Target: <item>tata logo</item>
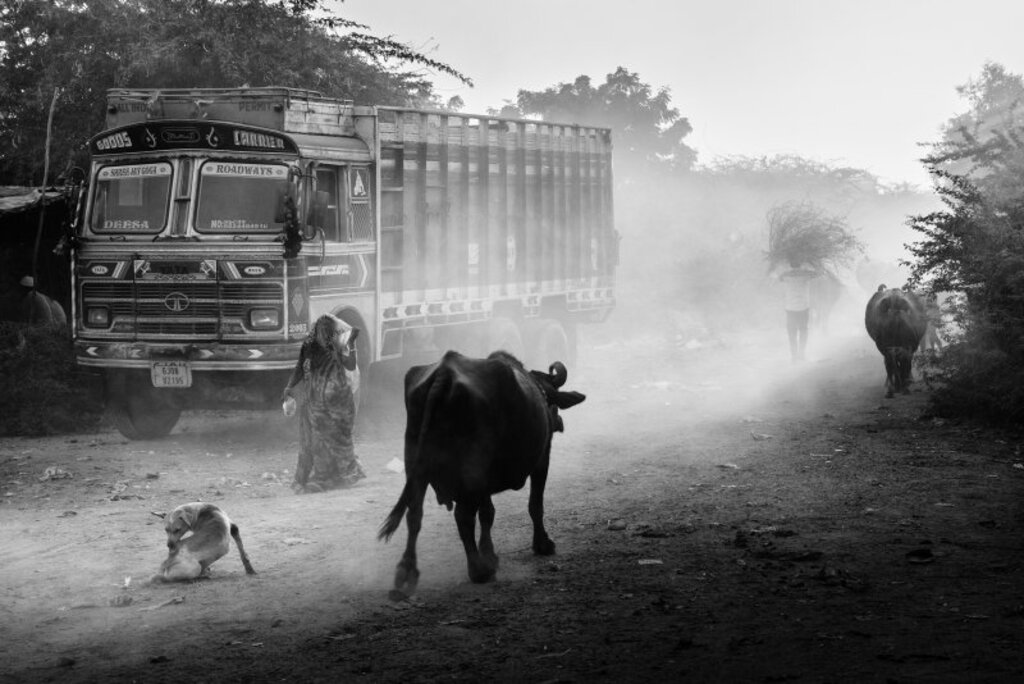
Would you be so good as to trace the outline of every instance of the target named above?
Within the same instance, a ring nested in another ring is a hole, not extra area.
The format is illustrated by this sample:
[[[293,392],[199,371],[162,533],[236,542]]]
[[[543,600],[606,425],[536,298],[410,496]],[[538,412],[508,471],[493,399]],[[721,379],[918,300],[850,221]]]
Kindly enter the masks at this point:
[[[194,128],[176,127],[170,127],[161,131],[160,135],[162,142],[173,145],[190,145],[200,142],[200,132]]]
[[[191,302],[188,296],[180,292],[173,292],[164,297],[164,304],[167,309],[173,312],[182,312],[189,308]]]
[[[260,276],[265,274],[267,269],[263,266],[257,265],[251,265],[245,267],[243,271],[246,275],[255,276]]]
[[[109,269],[106,265],[100,264],[95,264],[90,267],[90,272],[95,275],[101,276],[109,274]]]

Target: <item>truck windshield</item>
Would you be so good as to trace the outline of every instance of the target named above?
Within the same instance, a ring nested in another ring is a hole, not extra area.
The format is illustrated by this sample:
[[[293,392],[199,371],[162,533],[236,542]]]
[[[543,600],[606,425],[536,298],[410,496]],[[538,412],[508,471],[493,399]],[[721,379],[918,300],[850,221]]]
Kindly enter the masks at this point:
[[[277,214],[288,189],[288,167],[284,165],[247,163],[223,161],[207,161],[201,168],[195,229],[204,233],[278,233],[284,228],[284,217]]]
[[[171,186],[171,164],[166,162],[104,166],[98,173],[93,202],[91,229],[97,233],[110,233],[149,234],[161,232],[166,224]]]

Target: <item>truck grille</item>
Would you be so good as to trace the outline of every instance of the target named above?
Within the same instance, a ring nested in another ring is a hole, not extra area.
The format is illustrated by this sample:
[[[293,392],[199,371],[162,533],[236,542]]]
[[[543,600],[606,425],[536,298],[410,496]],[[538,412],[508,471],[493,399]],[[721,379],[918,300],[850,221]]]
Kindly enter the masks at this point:
[[[135,333],[141,335],[191,338],[216,338],[225,323],[244,324],[249,310],[255,306],[280,306],[283,300],[283,287],[281,283],[260,282],[175,281],[161,282],[87,282],[82,283],[82,297],[84,306],[103,305],[108,307],[113,322],[133,320]]]

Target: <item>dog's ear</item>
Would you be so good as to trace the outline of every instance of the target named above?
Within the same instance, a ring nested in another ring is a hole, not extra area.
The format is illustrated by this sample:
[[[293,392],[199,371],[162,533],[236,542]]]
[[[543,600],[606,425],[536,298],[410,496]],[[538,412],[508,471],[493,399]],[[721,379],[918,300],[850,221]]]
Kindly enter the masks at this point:
[[[174,524],[180,521],[188,529],[192,530],[195,526],[200,512],[209,505],[199,502],[189,503],[182,505],[173,510],[168,516],[167,520],[169,524]]]
[[[151,511],[151,514],[162,519],[166,519],[167,513],[165,512]]]

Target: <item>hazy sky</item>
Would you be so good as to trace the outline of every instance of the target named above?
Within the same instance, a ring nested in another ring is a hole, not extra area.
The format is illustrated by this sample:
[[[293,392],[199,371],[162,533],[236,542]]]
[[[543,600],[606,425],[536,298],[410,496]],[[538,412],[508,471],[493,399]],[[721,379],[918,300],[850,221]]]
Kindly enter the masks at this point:
[[[438,92],[445,98],[460,94],[468,112],[481,112],[515,98],[518,89],[539,90],[588,74],[597,85],[620,65],[637,74],[654,89],[669,87],[673,104],[695,129],[687,140],[705,163],[718,156],[796,154],[820,161],[866,169],[886,181],[929,184],[918,158],[924,153],[918,143],[935,141],[942,123],[967,108],[955,88],[979,76],[986,61],[999,63],[1014,73],[1024,73],[1024,0],[707,0],[508,0],[345,0],[338,14],[370,26],[375,35],[389,35],[457,68],[475,81],[472,89],[443,74],[433,75]]]

